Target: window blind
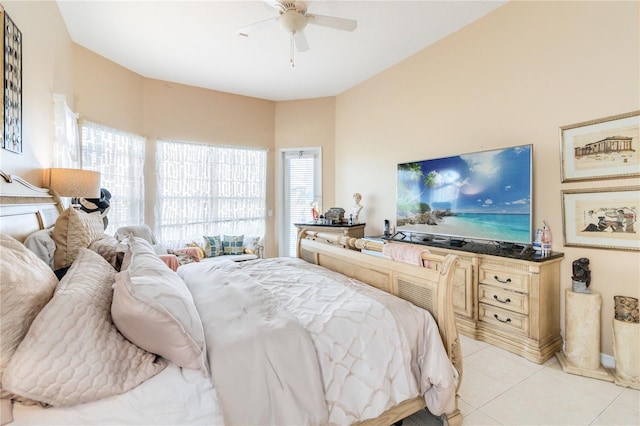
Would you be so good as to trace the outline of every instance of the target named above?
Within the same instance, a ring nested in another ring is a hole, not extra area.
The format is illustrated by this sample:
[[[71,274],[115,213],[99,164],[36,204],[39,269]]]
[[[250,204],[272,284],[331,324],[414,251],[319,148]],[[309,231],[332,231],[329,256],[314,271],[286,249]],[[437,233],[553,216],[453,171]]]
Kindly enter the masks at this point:
[[[141,136],[83,120],[80,124],[81,133],[82,169],[93,170],[101,173],[101,187],[106,189],[111,193],[110,208],[108,214],[109,224],[106,233],[113,234],[120,226],[144,224],[144,178],[145,138]]]
[[[283,169],[284,179],[284,213],[285,233],[284,238],[285,256],[296,256],[297,230],[295,223],[304,223],[312,221],[312,202],[318,203],[318,208],[322,211],[320,194],[320,163],[318,150],[306,150],[302,151],[287,151],[283,153],[284,165]]]

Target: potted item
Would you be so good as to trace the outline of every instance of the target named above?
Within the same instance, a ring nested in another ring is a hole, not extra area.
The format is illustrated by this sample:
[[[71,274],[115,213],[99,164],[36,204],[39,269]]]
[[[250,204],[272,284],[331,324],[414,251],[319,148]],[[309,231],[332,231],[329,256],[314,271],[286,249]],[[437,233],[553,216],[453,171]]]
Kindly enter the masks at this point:
[[[630,387],[636,389],[640,389],[640,319],[638,299],[636,298],[624,296],[614,296],[615,307],[615,315],[613,323],[614,351],[614,356],[616,361],[615,372],[615,383],[622,386]]]

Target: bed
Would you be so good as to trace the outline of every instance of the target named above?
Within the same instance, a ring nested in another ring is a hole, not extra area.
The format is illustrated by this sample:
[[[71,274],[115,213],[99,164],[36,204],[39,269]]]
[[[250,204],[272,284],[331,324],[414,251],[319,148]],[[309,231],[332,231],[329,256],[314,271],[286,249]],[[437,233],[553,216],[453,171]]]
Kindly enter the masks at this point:
[[[449,424],[461,424],[462,417],[457,407],[457,394],[462,378],[462,360],[451,300],[451,287],[457,256],[421,255],[430,265],[429,269],[366,254],[352,248],[382,251],[381,244],[303,230],[300,234],[297,258],[261,259],[236,263],[199,262],[181,266],[176,272],[156,267],[156,261],[143,242],[132,238],[119,273],[95,251],[81,248],[63,279],[50,283],[49,294],[32,315],[30,326],[8,360],[3,348],[1,371],[3,423],[13,416],[13,424],[391,424],[427,407]],[[10,245],[20,252],[22,242],[33,233],[51,228],[64,212],[57,197],[22,180],[0,172],[0,229],[5,253]],[[104,299],[111,308],[99,314],[109,343],[78,344],[95,318],[73,321],[73,327],[84,326],[81,331],[60,333],[59,314],[71,317],[83,302],[71,282],[89,282],[87,296],[91,306]],[[165,282],[177,293],[169,296],[191,301],[189,307],[162,305],[170,314],[132,303],[132,295],[145,293],[144,286],[155,291]],[[57,352],[73,358],[81,351],[85,357],[76,368],[61,367]],[[113,368],[128,365],[123,371],[86,371],[74,378],[85,365]],[[62,334],[47,351],[37,346],[57,333]],[[115,375],[126,378],[120,389],[110,382]],[[112,351],[118,362],[101,360]],[[2,263],[3,284],[8,265]],[[24,269],[34,274],[40,265]],[[3,305],[3,328],[8,309]],[[97,374],[92,383],[85,383],[92,374]],[[57,300],[61,308],[50,308]],[[61,374],[67,382],[59,384]]]

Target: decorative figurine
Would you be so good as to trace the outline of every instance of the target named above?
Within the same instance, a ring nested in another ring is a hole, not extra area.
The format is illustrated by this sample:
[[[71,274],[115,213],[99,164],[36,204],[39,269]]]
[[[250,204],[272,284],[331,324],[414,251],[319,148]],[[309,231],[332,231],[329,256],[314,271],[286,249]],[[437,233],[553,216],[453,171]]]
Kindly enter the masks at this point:
[[[572,262],[573,275],[572,278],[572,291],[579,293],[586,293],[588,294],[593,293],[588,288],[590,284],[589,258],[580,258]]]
[[[357,192],[353,194],[354,201],[355,203],[352,209],[351,215],[352,219],[352,222],[355,224],[359,223],[359,214],[361,211],[363,207],[360,203],[360,202],[362,198],[361,194]]]

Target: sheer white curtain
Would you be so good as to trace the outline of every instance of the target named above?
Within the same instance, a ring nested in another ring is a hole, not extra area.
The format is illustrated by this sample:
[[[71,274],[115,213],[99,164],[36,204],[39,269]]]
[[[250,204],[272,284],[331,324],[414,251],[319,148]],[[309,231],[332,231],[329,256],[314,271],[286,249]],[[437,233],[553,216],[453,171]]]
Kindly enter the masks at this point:
[[[266,163],[267,151],[263,149],[222,146],[166,140],[158,140],[156,154],[156,173],[158,181],[158,193],[155,214],[155,225],[156,237],[167,247],[180,247],[192,241],[201,241],[204,235],[228,235],[263,236],[265,231],[266,187]]]
[[[78,130],[78,115],[69,108],[66,102],[66,96],[59,94],[53,94],[54,112],[54,124],[55,130],[53,167],[58,168],[80,168],[80,146]]]
[[[112,235],[120,226],[144,224],[144,178],[145,138],[141,136],[87,121],[82,121],[80,125],[81,133],[82,169],[99,171],[101,175],[101,187],[106,189],[111,193],[110,208],[108,215],[109,225],[106,232]]]

